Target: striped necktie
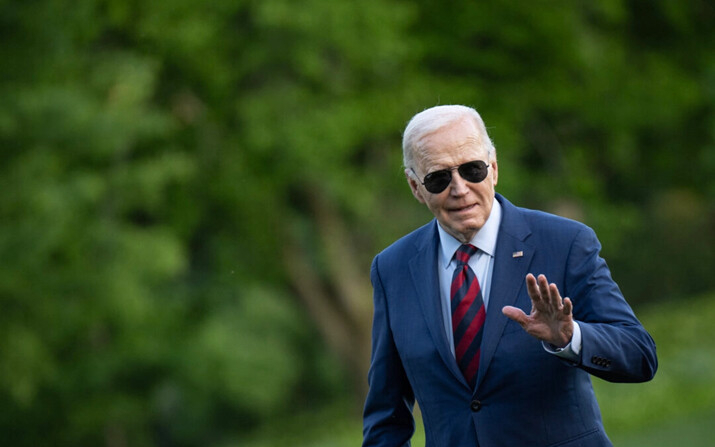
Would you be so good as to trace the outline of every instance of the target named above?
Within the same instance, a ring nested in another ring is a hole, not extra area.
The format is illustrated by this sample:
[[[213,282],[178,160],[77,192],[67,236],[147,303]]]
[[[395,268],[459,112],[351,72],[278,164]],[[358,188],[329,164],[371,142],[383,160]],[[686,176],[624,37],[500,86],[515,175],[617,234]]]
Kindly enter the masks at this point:
[[[474,245],[460,245],[455,255],[457,266],[453,275],[450,292],[452,316],[452,324],[456,359],[460,369],[470,386],[474,388],[476,384],[477,371],[479,367],[480,347],[482,336],[482,331],[486,315],[480,286],[476,276],[468,264],[469,258],[478,250]]]

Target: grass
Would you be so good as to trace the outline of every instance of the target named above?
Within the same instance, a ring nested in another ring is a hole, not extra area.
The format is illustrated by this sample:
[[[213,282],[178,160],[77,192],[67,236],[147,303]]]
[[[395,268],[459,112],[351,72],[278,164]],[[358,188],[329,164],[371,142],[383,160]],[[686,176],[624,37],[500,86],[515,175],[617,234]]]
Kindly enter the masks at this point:
[[[610,384],[594,378],[594,384],[607,431],[615,438],[643,431],[649,432],[656,428],[681,421],[685,427],[693,420],[698,420],[700,415],[715,411],[715,324],[715,296],[710,295],[696,298],[654,306],[639,315],[644,325],[654,338],[658,350],[659,368],[655,378],[650,382],[642,384]]]
[[[661,424],[653,424],[630,433],[623,433],[616,436],[611,436],[614,445],[621,447],[710,447],[715,444],[715,410],[695,414],[685,418],[676,418]]]

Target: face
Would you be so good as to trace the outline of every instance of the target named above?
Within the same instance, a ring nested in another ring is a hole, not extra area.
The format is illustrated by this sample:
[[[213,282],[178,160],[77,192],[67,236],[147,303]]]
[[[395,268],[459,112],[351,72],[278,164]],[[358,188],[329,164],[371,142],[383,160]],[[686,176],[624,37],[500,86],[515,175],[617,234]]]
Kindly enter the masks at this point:
[[[462,243],[468,243],[488,219],[491,211],[498,177],[498,169],[496,160],[489,161],[487,148],[481,143],[483,141],[474,123],[469,118],[451,124],[423,138],[420,148],[414,153],[415,173],[409,168],[405,170],[408,182],[416,199],[427,206],[444,229]],[[421,183],[426,175],[434,171],[455,167],[474,160],[482,160],[489,164],[487,177],[479,183],[471,183],[463,179],[456,170],[452,170],[452,180],[448,187],[440,193],[435,194],[428,192]]]

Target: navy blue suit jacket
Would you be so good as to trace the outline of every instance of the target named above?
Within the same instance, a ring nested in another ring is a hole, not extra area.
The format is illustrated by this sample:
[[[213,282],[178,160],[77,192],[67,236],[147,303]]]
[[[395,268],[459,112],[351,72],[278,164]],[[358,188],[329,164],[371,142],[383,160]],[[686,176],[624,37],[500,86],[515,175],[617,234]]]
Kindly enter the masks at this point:
[[[416,397],[424,420],[427,446],[441,447],[604,446],[611,445],[604,431],[589,374],[614,382],[638,382],[650,380],[656,372],[657,364],[654,342],[639,322],[614,281],[605,262],[599,255],[600,245],[594,232],[583,224],[542,212],[518,208],[497,193],[503,212],[498,237],[476,389],[469,388],[450,350],[442,318],[437,270],[438,233],[435,220],[402,238],[374,258],[371,272],[374,294],[374,311],[371,367],[368,376],[370,386],[364,409],[364,446],[407,446],[414,430],[412,408]],[[579,322],[582,334],[581,362],[573,364],[545,351],[540,341],[527,334],[519,325],[502,314],[504,305],[516,306],[529,313],[532,305],[525,286],[525,276],[529,273],[544,275],[557,286],[562,296],[572,298],[574,319]]]

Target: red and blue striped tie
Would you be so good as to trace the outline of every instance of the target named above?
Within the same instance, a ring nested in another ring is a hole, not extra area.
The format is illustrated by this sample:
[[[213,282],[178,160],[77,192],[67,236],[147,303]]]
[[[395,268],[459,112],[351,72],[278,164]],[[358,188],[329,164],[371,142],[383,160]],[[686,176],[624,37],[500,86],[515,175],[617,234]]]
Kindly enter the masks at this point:
[[[475,388],[477,373],[479,367],[480,347],[482,336],[482,330],[486,315],[480,286],[476,276],[468,264],[469,258],[478,250],[474,245],[460,245],[455,255],[457,266],[453,275],[450,292],[452,316],[452,324],[456,359],[460,369],[470,386]]]

